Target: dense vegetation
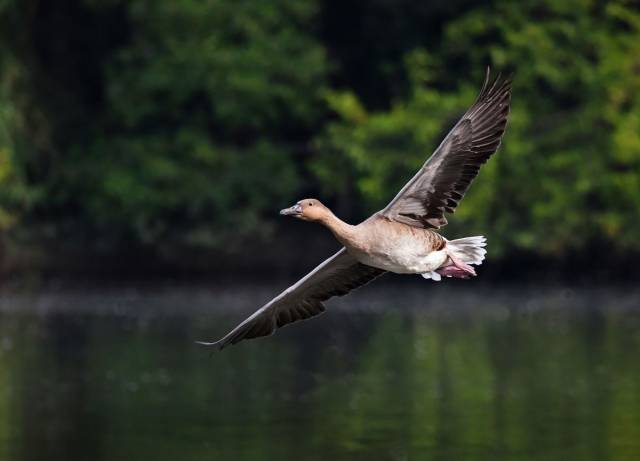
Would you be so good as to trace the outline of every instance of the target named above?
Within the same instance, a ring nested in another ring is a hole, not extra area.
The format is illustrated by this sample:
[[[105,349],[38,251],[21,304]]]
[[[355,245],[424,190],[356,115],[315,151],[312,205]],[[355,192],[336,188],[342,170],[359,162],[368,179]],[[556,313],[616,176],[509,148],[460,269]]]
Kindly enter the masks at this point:
[[[57,2],[42,0],[5,0],[0,3],[0,225],[7,241],[34,244],[64,241],[112,250],[133,244],[156,251],[166,248],[237,249],[251,241],[269,241],[277,209],[303,196],[317,195],[353,221],[384,205],[421,164],[477,93],[486,65],[515,74],[513,110],[503,149],[485,168],[451,222],[448,235],[486,233],[496,255],[522,250],[561,255],[605,245],[619,252],[640,250],[640,12],[630,1],[564,0],[491,1],[481,5],[466,0],[425,2],[378,0],[369,2],[324,0],[85,0]]]

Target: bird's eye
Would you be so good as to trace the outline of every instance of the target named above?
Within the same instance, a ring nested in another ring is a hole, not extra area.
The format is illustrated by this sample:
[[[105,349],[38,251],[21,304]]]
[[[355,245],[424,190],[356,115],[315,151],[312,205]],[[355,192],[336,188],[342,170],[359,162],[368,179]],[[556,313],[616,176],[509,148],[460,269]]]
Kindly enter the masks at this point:
[[[309,206],[313,206],[313,203],[311,202],[308,203]]]

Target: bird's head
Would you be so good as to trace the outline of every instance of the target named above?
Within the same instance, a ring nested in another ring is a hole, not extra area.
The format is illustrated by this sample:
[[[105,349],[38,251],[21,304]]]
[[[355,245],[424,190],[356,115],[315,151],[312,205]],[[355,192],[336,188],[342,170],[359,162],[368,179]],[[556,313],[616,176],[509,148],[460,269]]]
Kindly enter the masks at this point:
[[[286,208],[280,211],[280,215],[286,215],[307,221],[317,221],[321,220],[330,213],[330,210],[317,199],[304,199],[299,201],[294,205],[288,208]]]

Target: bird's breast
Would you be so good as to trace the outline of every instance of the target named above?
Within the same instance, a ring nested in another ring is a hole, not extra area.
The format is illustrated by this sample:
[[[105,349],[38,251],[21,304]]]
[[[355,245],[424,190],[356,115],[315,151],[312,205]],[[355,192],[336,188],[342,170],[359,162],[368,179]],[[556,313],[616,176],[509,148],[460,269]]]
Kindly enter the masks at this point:
[[[410,233],[395,233],[347,247],[347,248],[359,262],[396,273],[420,273],[429,272],[441,266],[446,261],[446,253],[441,250],[434,250],[433,246],[429,244],[421,236]]]

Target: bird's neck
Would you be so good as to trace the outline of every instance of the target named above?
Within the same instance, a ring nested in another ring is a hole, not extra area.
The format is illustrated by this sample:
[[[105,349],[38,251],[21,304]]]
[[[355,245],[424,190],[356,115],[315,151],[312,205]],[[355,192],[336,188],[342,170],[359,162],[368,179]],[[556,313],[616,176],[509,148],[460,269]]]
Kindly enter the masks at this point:
[[[349,224],[341,220],[330,211],[320,220],[320,223],[329,229],[340,243],[346,246],[352,244],[355,238],[355,226]]]

